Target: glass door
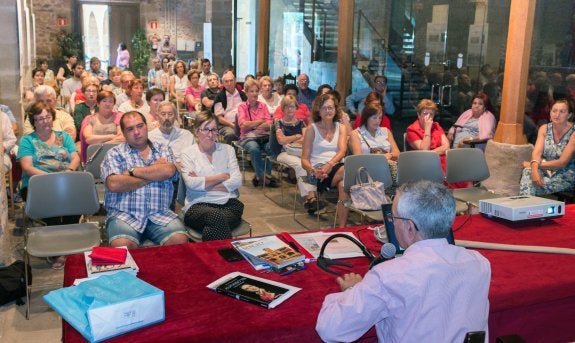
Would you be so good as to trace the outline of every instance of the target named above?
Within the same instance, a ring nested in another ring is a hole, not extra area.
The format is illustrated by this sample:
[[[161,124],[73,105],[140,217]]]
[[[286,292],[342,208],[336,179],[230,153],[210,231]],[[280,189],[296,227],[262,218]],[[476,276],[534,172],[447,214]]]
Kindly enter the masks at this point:
[[[367,0],[357,0],[354,59],[357,63],[353,68],[362,71],[358,81],[354,76],[352,91],[365,87],[373,76],[383,70],[388,79],[388,91],[393,95],[397,110],[396,116],[414,116],[417,103],[424,98],[430,98],[438,104],[443,118],[451,119],[470,107],[471,94],[483,89],[485,85],[496,81],[499,73],[503,71],[510,0],[503,0],[496,2],[484,0],[463,1],[459,0],[414,0],[386,1],[382,7],[385,11],[377,13],[371,9]],[[499,95],[493,94],[494,101],[498,102]]]

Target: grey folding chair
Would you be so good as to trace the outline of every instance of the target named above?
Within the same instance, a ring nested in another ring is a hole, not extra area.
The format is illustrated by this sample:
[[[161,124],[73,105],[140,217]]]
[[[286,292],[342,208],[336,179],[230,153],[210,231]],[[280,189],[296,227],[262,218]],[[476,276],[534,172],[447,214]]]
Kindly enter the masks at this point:
[[[231,234],[234,239],[240,236],[247,235],[252,236],[252,228],[250,223],[242,219],[240,224],[232,230]],[[178,184],[177,195],[176,199],[177,203],[183,206],[185,205],[186,189],[184,180],[181,176]],[[202,242],[202,234],[191,228],[186,226],[186,230],[191,239],[196,242]],[[183,211],[179,211],[181,212],[179,216],[181,221],[185,224],[184,219],[184,215]]]
[[[474,187],[454,189],[451,191],[457,201],[465,203],[467,207],[467,212],[471,214],[471,207],[479,207],[479,200],[485,199],[498,198],[503,196],[489,191],[484,187],[479,185],[480,182],[488,178],[490,174],[483,151],[477,148],[460,148],[456,149],[451,149],[446,152],[446,181],[450,183],[459,182],[474,182]]]
[[[444,177],[439,157],[434,151],[420,150],[403,151],[400,154],[397,161],[397,179],[398,185],[401,185],[406,182],[412,181],[427,180],[441,183],[444,181]]]
[[[77,215],[91,215],[97,212],[100,206],[94,183],[94,178],[90,173],[80,172],[59,172],[32,176],[29,182],[25,212],[27,217],[39,222],[43,218]],[[27,227],[24,254],[25,265],[27,270],[30,263],[30,256],[43,258],[55,256],[63,256],[81,253],[99,245],[101,241],[99,223],[84,223],[75,224]],[[33,286],[29,280],[26,272],[27,296],[26,318],[29,319],[30,311],[30,301],[32,288],[46,288],[60,285],[49,285]]]
[[[110,149],[118,145],[118,143],[106,143],[102,144],[92,144],[87,147],[87,159],[83,169],[93,175],[96,183],[96,190],[100,199],[103,201],[105,194],[105,187],[104,180],[100,180],[101,169],[101,165],[107,154]]]
[[[366,155],[352,155],[346,157],[344,167],[344,189],[346,192],[350,192],[351,187],[357,183],[357,177],[359,169],[363,167],[366,169],[373,180],[383,182],[386,189],[391,187],[393,182],[387,159],[384,155],[376,154],[368,154]],[[352,211],[360,214],[363,223],[365,217],[378,222],[383,222],[383,215],[381,209],[373,210],[363,210],[355,208],[351,200],[343,202],[343,205]],[[382,198],[382,203],[385,201]],[[337,217],[337,210],[336,212],[336,219]]]

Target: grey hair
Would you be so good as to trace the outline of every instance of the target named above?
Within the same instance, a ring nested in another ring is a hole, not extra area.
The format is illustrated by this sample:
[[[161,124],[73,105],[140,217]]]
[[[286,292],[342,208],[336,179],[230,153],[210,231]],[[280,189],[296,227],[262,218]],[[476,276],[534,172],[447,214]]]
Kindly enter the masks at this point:
[[[177,114],[177,110],[176,107],[173,102],[165,100],[165,101],[160,102],[157,106],[157,110],[164,106],[170,106],[172,113]]]
[[[411,219],[417,227],[423,239],[442,238],[447,238],[455,217],[455,200],[451,192],[443,185],[435,182],[427,181],[419,181],[417,182],[409,182],[400,186],[397,192],[400,196],[397,206],[398,215],[401,217]]]
[[[35,99],[39,99],[41,97],[45,95],[49,95],[55,98],[57,97],[56,92],[53,87],[52,87],[48,85],[40,85],[34,89],[34,95]]]

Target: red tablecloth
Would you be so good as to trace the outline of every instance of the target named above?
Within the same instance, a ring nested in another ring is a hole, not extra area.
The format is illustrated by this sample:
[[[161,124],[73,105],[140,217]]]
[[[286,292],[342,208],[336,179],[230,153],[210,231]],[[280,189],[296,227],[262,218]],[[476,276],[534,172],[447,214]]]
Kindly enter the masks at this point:
[[[140,278],[164,290],[165,294],[166,320],[162,323],[126,334],[110,340],[110,342],[128,341],[147,342],[225,342],[262,342],[279,341],[315,342],[320,340],[315,331],[315,322],[325,294],[338,291],[333,275],[323,272],[312,262],[306,270],[283,276],[272,273],[256,272],[246,261],[227,263],[219,255],[216,249],[229,246],[229,241],[210,242],[131,250],[132,255],[140,267]],[[492,273],[489,326],[491,343],[498,335],[519,334],[530,342],[564,342],[575,339],[575,256],[480,250],[491,261]],[[575,248],[575,231],[572,224],[575,217],[575,206],[570,206],[565,217],[540,224],[517,227],[507,225],[475,215],[461,226],[467,217],[458,217],[454,225],[456,239],[473,240],[512,244],[544,245]],[[236,270],[280,281],[303,289],[276,309],[269,310],[221,295],[207,289],[206,285],[221,276]],[[69,256],[65,272],[65,285],[70,285],[74,279],[86,276],[82,255]],[[351,228],[370,249],[378,252],[380,245],[373,237],[371,231]],[[64,321],[63,336],[65,342],[80,342],[84,339]],[[364,274],[368,267],[367,258],[351,259],[355,271]],[[365,341],[376,341],[373,330],[364,336]]]

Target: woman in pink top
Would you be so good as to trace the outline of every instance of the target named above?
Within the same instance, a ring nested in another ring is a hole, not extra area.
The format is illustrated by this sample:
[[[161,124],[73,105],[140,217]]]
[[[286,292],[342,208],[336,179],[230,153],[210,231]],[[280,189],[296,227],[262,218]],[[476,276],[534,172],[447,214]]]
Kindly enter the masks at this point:
[[[116,66],[123,70],[125,70],[129,68],[130,64],[130,55],[127,49],[126,43],[120,42],[117,51],[118,52]]]
[[[200,71],[192,69],[188,73],[187,77],[189,82],[187,87],[185,91],[185,95],[186,107],[188,112],[198,111],[201,110],[201,94],[205,88],[205,87],[199,84]]]
[[[473,99],[471,108],[461,114],[453,127],[449,131],[447,137],[452,143],[453,147],[464,147],[469,141],[478,139],[485,140],[493,138],[496,122],[495,117],[490,110],[491,105],[488,97],[485,93],[479,92]],[[477,147],[484,149],[486,143],[484,143]]]
[[[254,187],[257,187],[265,182],[266,186],[274,187],[278,186],[271,176],[264,177],[264,161],[261,153],[266,147],[269,140],[269,136],[272,119],[265,104],[257,100],[260,89],[260,84],[257,80],[251,79],[245,82],[244,87],[247,96],[247,100],[238,106],[237,120],[240,131],[240,144],[249,152],[252,165],[255,171],[254,179],[252,180]],[[268,164],[267,174],[271,175],[271,164]]]

